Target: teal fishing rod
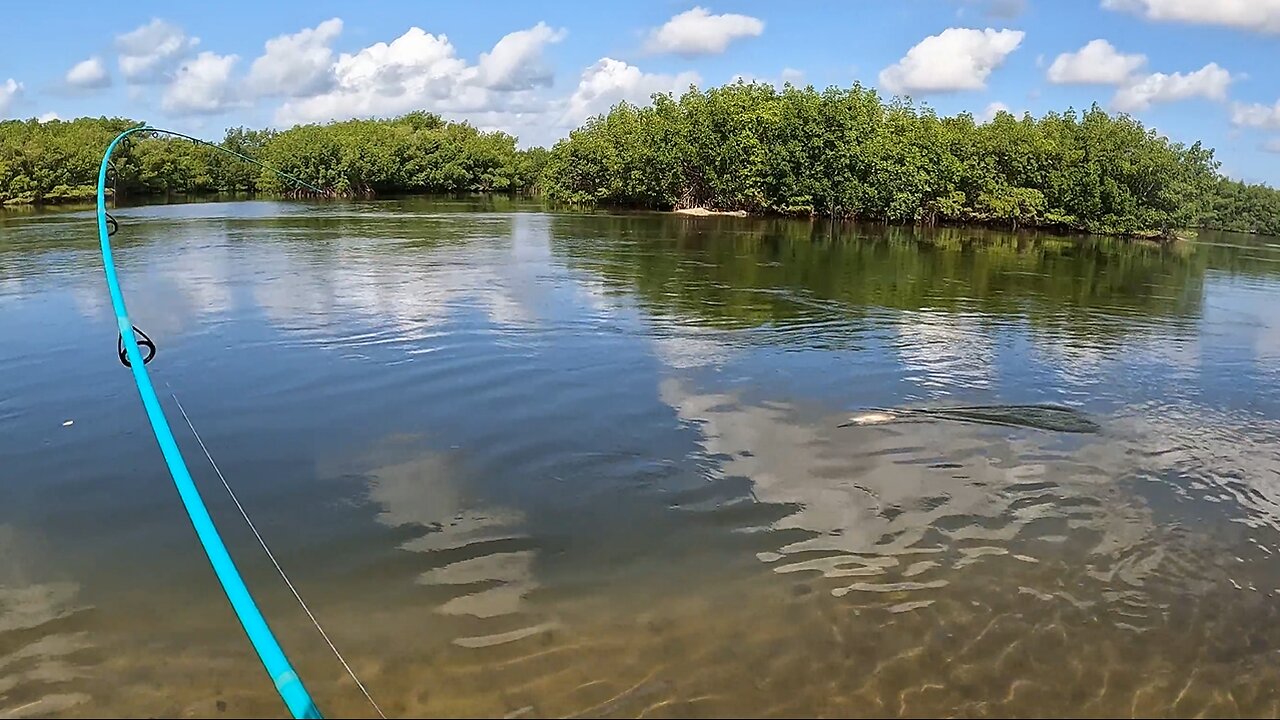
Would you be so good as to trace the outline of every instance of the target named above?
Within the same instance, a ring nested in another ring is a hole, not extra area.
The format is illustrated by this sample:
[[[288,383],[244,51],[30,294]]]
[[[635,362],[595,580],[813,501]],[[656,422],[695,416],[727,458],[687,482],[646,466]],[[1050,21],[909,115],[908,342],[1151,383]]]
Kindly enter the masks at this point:
[[[193,141],[219,150],[266,169],[317,193],[324,193],[319,188],[237,152],[179,133],[143,125],[121,132],[107,147],[100,166],[97,191],[97,223],[106,280],[120,332],[118,346],[121,362],[130,368],[153,432],[180,498],[207,557],[235,613],[280,696],[294,718],[322,718],[321,713],[301,681],[255,602],[216,528],[189,471],[145,366],[156,354],[154,342],[131,323],[119,282],[109,238],[118,230],[119,223],[107,213],[105,191],[112,155],[123,140],[136,133],[161,133]],[[144,356],[142,346],[149,350]]]

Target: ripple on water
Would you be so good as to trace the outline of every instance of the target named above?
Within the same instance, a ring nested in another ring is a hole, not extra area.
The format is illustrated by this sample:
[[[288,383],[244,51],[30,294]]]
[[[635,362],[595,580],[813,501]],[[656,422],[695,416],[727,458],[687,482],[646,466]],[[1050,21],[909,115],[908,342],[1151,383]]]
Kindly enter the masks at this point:
[[[1275,715],[1280,473],[1272,378],[1274,279],[1248,254],[1070,244],[999,235],[990,249],[968,236],[814,237],[807,222],[795,243],[738,225],[671,223],[660,217],[477,213],[461,219],[407,202],[134,210],[135,241],[121,251],[125,281],[169,341],[156,373],[205,395],[207,435],[319,618],[390,716],[630,716]],[[58,245],[31,262],[3,263],[0,322],[48,333],[44,354],[0,352],[15,393],[0,398],[0,452],[21,470],[3,489],[52,526],[118,508],[131,521],[97,547],[76,533],[74,582],[0,571],[0,715],[275,716],[279,704],[198,554],[137,411],[85,413],[50,446],[31,410],[46,402],[98,402],[107,376],[71,373],[53,361],[70,349],[94,358],[105,315],[94,257]],[[332,717],[370,712],[239,527],[227,524],[228,543],[301,674]],[[840,428],[851,408],[1060,402],[1088,410],[1100,426],[1082,434],[934,420]],[[142,547],[160,561],[132,568]],[[110,391],[135,401],[126,377]],[[27,245],[39,229],[14,232]]]

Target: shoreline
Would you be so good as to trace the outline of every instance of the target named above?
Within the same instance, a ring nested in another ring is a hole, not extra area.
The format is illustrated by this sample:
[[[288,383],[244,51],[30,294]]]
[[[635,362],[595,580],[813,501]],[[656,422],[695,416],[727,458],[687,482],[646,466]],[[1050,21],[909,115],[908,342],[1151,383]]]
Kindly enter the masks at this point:
[[[962,223],[939,222],[934,227],[964,228],[1010,232],[1046,232],[1065,236],[1076,235],[1093,235],[1160,244],[1194,240],[1201,230],[1219,230],[1225,232],[1243,232],[1214,228],[1192,228],[1174,231],[1166,235],[1156,231],[1140,231],[1129,233],[1091,233],[1086,230],[1057,226],[1023,225],[1014,230],[1006,226],[976,222]],[[140,207],[153,205],[194,204],[259,200],[268,201],[295,201],[301,198],[263,193],[176,193],[170,196],[156,195],[131,195],[123,207]],[[753,218],[762,220],[779,219],[832,221],[830,216],[791,215],[783,213],[752,213],[745,210],[718,210],[702,207],[662,210],[649,209],[645,211],[665,215],[675,215],[692,218],[713,217]],[[21,214],[56,209],[70,211],[95,209],[93,201],[75,200],[34,204],[0,204],[0,212]],[[338,198],[358,200],[391,200],[411,198],[442,198],[459,199],[495,196],[522,198],[543,202],[544,206],[564,206],[558,203],[549,203],[535,195],[497,193],[459,194],[413,194],[393,195],[377,198]],[[872,219],[836,218],[836,222],[872,223],[926,229],[931,226],[914,223],[895,223]],[[626,211],[638,208],[599,204],[588,207]]]
[[[891,225],[922,228],[937,227],[966,228],[992,230],[1016,233],[1026,231],[1055,233],[1064,235],[1094,235],[1165,244],[1181,241],[1195,240],[1200,229],[1214,230],[1214,228],[1186,228],[1165,233],[1151,230],[1122,233],[1098,233],[1076,228],[1048,225],[1025,225],[1013,228],[980,222],[958,223],[939,222],[931,226],[909,223],[885,223]],[[728,217],[768,219],[776,218],[833,220],[830,216],[799,216],[782,213],[750,213],[744,210],[716,210],[700,207],[682,208],[656,212],[691,217]],[[859,221],[855,218],[835,218],[836,222]],[[863,220],[861,222],[882,223],[878,220]],[[1240,232],[1227,230],[1223,232]]]
[[[670,211],[671,213],[680,215],[696,217],[719,216],[742,217],[748,217],[749,213],[744,210],[716,210],[700,207],[692,208],[681,208]]]

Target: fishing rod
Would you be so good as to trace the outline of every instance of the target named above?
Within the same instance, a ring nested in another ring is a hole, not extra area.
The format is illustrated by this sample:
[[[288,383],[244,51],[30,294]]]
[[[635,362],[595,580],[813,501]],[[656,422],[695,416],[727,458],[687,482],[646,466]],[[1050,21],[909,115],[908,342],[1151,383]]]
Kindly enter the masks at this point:
[[[281,698],[294,718],[322,718],[321,714],[256,604],[216,528],[190,473],[156,393],[146,366],[155,356],[156,344],[130,321],[120,284],[109,238],[119,230],[119,222],[107,212],[105,194],[109,171],[116,171],[110,159],[118,146],[131,135],[160,133],[189,140],[218,150],[260,167],[311,191],[324,195],[323,190],[300,179],[233,150],[180,133],[143,125],[124,130],[113,139],[104,152],[98,173],[97,202],[97,225],[106,280],[119,329],[118,352],[122,364],[130,368],[152,430],[184,507],[212,568],[236,615]],[[311,620],[378,713],[382,712],[315,619],[244,511],[179,403],[179,407],[209,460],[264,549]]]

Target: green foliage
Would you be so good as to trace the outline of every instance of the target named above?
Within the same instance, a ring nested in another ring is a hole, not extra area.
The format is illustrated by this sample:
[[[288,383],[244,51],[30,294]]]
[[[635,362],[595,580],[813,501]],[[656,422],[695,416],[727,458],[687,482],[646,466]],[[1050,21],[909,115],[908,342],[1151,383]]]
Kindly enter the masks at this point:
[[[535,186],[548,159],[546,150],[516,151],[515,138],[503,133],[484,133],[464,123],[449,123],[428,113],[412,113],[398,118],[299,126],[281,132],[235,128],[228,130],[221,144],[225,148],[265,162],[306,181],[345,196],[367,196],[400,193],[515,192]],[[70,122],[0,121],[0,203],[29,204],[89,200],[94,196],[101,154],[115,134],[138,123],[124,118],[81,118]],[[275,175],[209,147],[159,135],[129,138],[112,158],[118,173],[112,191],[125,195],[167,195],[175,193],[255,193],[285,194],[294,190]]]
[[[89,197],[94,191],[102,151],[115,135],[136,123],[120,118],[98,118],[67,122],[55,121],[44,123],[35,120],[0,122],[0,202],[7,204],[27,204],[85,198],[84,188],[89,187]]]
[[[1209,195],[1206,225],[1227,230],[1280,236],[1280,191],[1261,185],[1251,185],[1219,177],[1212,185],[1212,191]]]
[[[1035,226],[1120,234],[1170,234],[1178,228],[1205,226],[1277,232],[1279,193],[1268,188],[1222,181],[1211,150],[1171,142],[1127,115],[1110,116],[1096,106],[1083,113],[1050,113],[1040,119],[1003,113],[980,125],[968,114],[945,118],[901,100],[884,103],[874,91],[857,84],[848,89],[776,88],[768,84],[739,82],[705,91],[692,88],[678,99],[657,94],[651,107],[640,108],[624,103],[589,121],[553,147],[540,189],[552,199],[575,204],[600,203],[656,208],[703,207],[769,213],[836,216],[906,223],[984,223],[1006,227]]]
[[[222,147],[260,160],[338,195],[364,197],[403,193],[535,192],[569,204],[604,204],[659,209],[701,207],[757,213],[852,218],[925,225],[975,223],[1004,227],[1045,227],[1115,234],[1169,235],[1179,228],[1204,227],[1280,235],[1280,191],[1221,178],[1212,150],[1171,142],[1127,115],[1112,116],[1098,108],[1019,118],[1003,112],[987,123],[977,123],[969,113],[946,118],[902,100],[883,101],[873,89],[861,87],[817,89],[739,82],[703,91],[693,88],[678,98],[659,93],[645,108],[623,103],[578,127],[551,149],[517,150],[515,138],[417,111],[397,118],[304,125],[281,131],[231,128],[222,140]],[[0,121],[0,204],[31,204],[87,200],[93,197],[101,151],[115,134],[137,123],[124,118],[81,118],[70,122]],[[186,193],[291,193],[289,182],[211,148],[161,136],[131,139],[117,154],[114,190],[126,196]]]

